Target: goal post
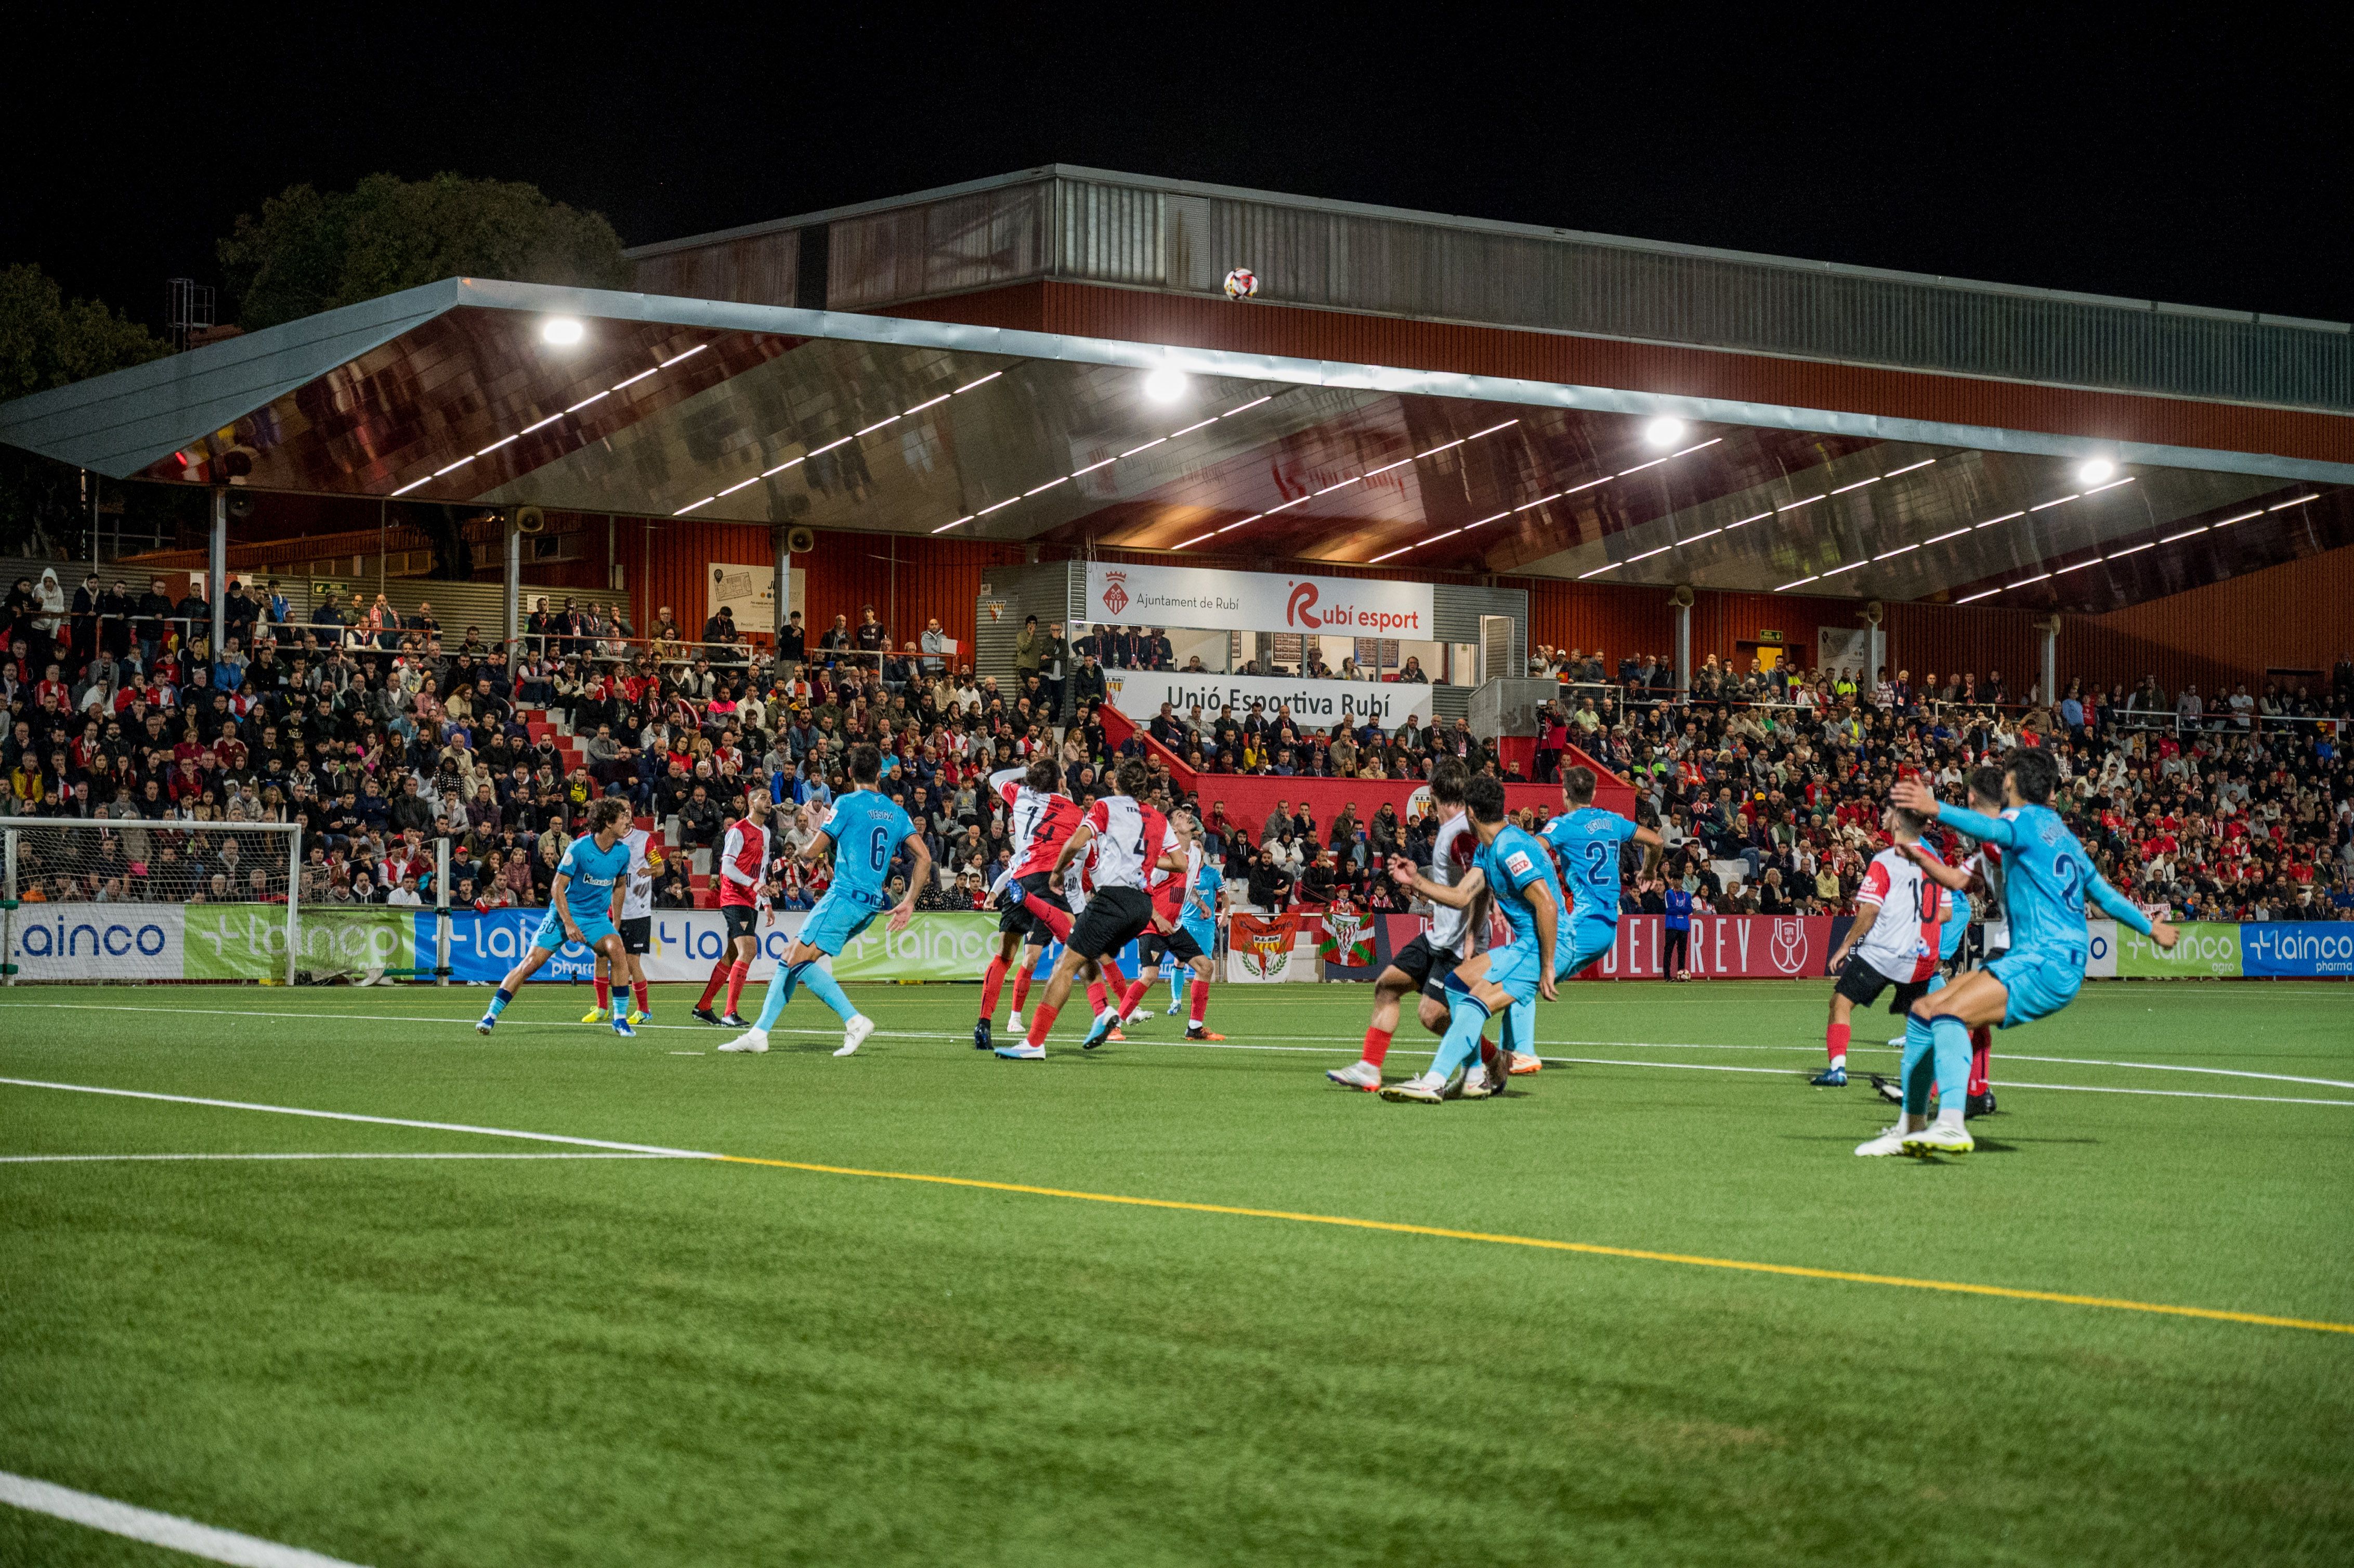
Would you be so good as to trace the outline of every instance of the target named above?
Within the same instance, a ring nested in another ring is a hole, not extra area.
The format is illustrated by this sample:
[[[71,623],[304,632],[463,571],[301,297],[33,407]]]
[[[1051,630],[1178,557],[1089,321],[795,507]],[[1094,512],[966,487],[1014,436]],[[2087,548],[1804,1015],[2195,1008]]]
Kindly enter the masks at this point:
[[[317,890],[303,887],[302,824],[0,817],[0,979],[6,982],[242,980],[293,984],[299,971],[348,969],[348,952],[383,947],[404,911],[367,907],[361,922],[344,922],[309,904]],[[413,954],[413,933],[398,950]]]

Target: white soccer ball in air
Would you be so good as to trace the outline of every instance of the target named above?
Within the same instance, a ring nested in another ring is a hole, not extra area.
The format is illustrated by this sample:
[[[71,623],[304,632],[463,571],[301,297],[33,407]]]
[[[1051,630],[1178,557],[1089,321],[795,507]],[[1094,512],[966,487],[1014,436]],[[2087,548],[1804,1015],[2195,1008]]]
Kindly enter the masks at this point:
[[[1259,286],[1255,273],[1247,268],[1235,268],[1225,275],[1223,285],[1225,292],[1230,301],[1239,302],[1256,295]]]

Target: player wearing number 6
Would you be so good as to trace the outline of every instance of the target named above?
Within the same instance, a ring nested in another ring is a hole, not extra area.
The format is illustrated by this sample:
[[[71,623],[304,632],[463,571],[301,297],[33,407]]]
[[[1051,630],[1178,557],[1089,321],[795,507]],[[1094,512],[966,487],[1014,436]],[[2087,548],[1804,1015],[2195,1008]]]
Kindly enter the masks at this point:
[[[796,989],[805,986],[844,1022],[843,1044],[833,1054],[850,1056],[875,1030],[875,1022],[857,1012],[819,959],[835,957],[880,914],[890,909],[889,932],[897,933],[908,925],[919,889],[931,875],[931,855],[906,812],[875,789],[881,771],[881,755],[873,745],[853,747],[847,764],[854,789],[833,801],[832,813],[803,853],[805,860],[831,855],[834,878],[772,974],[759,1017],[748,1031],[717,1048],[722,1052],[759,1053],[769,1050],[769,1033]],[[900,843],[907,843],[913,861],[906,895],[893,906],[885,895],[892,858]]]
[[[2082,846],[2047,804],[2058,781],[2058,766],[2049,752],[2030,747],[2013,754],[2004,770],[2004,810],[1994,818],[1937,800],[1929,787],[1913,779],[1898,783],[1891,793],[1893,805],[2002,850],[2011,948],[2002,958],[1914,1002],[1908,1021],[1907,1058],[1925,1049],[1933,1059],[1940,1109],[1933,1125],[1925,1115],[1928,1086],[1907,1081],[1905,1112],[1898,1126],[1857,1150],[1861,1155],[1969,1153],[1976,1146],[1964,1123],[1970,1060],[1969,1029],[1982,1022],[2010,1028],[2056,1012],[2072,1001],[2082,984],[2089,946],[2084,903],[2087,895],[2118,921],[2170,950],[2179,935],[2171,923],[2152,920],[2103,879]]]

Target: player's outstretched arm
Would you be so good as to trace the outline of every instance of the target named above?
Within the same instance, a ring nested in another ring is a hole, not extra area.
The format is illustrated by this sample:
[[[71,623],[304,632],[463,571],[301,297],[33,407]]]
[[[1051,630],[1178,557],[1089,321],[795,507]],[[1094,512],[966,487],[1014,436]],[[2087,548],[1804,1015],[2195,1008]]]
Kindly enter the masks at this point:
[[[1390,862],[1390,873],[1395,884],[1418,896],[1459,909],[1469,909],[1474,900],[1486,887],[1484,874],[1476,866],[1470,868],[1462,880],[1451,887],[1439,885],[1420,874],[1410,861],[1400,855]]]
[[[1535,919],[1537,938],[1537,951],[1540,956],[1538,991],[1544,1001],[1557,1000],[1557,985],[1553,972],[1552,957],[1558,931],[1559,915],[1549,886],[1540,881],[1530,884],[1524,890]]]
[[[1900,809],[1911,810],[1923,817],[1929,817],[1966,836],[2008,847],[2013,843],[2013,827],[2008,820],[1987,816],[1950,803],[1940,802],[1927,785],[1910,779],[1898,782],[1891,791],[1891,802]]]
[[[2153,920],[2110,884],[2097,870],[2087,867],[2086,889],[2087,896],[2120,923],[2158,941],[2161,948],[2171,949],[2179,934],[2170,923]]]
[[[894,910],[886,929],[895,934],[906,928],[915,909],[919,889],[926,885],[932,872],[932,856],[919,832],[912,832],[903,841],[911,853],[912,861],[907,891]]]

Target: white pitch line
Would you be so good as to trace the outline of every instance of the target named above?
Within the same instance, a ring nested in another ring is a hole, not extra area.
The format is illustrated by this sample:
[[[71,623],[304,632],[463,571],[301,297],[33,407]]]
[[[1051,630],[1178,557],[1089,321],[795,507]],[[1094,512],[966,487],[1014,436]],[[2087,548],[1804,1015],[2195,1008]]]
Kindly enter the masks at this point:
[[[245,1568],[358,1568],[347,1561],[212,1526],[0,1470],[0,1502],[217,1563]]]
[[[357,1114],[109,1087],[0,1076],[0,1085],[295,1116],[308,1118],[539,1141],[673,1158],[716,1160],[722,1157],[707,1152],[617,1141],[472,1125]]]
[[[562,1152],[277,1152],[249,1153],[138,1153],[0,1155],[0,1164],[174,1161],[288,1161],[339,1160],[630,1160],[701,1159],[695,1155],[583,1150]]]

